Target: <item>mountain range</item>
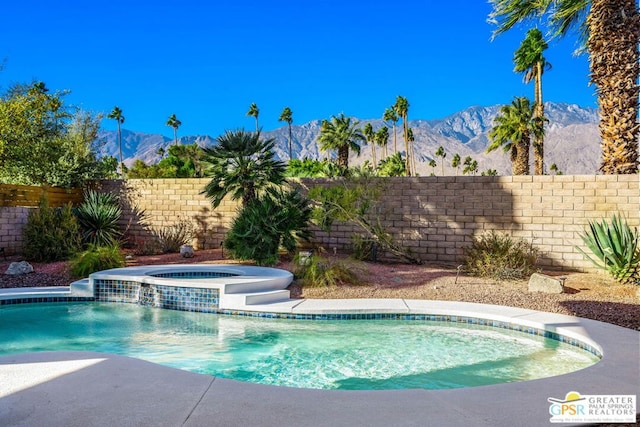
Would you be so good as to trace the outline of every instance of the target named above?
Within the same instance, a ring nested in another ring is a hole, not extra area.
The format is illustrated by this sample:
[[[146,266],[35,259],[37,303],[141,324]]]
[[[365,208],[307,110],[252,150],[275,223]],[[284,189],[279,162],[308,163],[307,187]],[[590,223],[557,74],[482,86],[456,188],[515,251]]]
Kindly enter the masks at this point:
[[[501,105],[486,107],[473,106],[442,119],[430,120],[408,120],[415,138],[414,149],[417,161],[416,168],[419,175],[462,173],[451,167],[451,160],[457,153],[463,159],[469,156],[478,161],[478,172],[494,169],[501,175],[511,174],[511,163],[508,155],[501,150],[485,153],[489,142],[488,135]],[[601,152],[598,125],[599,118],[597,109],[562,103],[545,103],[545,114],[549,121],[545,128],[545,164],[547,168],[554,163],[563,174],[594,174],[598,170]],[[130,166],[137,158],[148,164],[154,164],[160,160],[158,152],[159,147],[166,149],[175,141],[160,134],[146,134],[122,129],[124,163]],[[317,141],[321,126],[321,120],[315,120],[299,125],[292,125],[292,144],[293,158],[326,159],[330,154],[319,150]],[[261,132],[264,137],[276,139],[276,155],[282,160],[288,160],[288,128],[286,125],[274,130]],[[103,154],[118,157],[117,131],[102,131],[99,138],[105,142]],[[179,144],[197,144],[202,147],[216,144],[215,138],[207,135],[178,137]],[[362,146],[361,156],[351,153],[350,165],[358,165],[372,158],[371,146]],[[361,127],[370,122],[375,130],[387,124],[392,135],[391,124],[379,119],[359,119]],[[404,151],[401,125],[396,127],[398,151]],[[443,160],[434,154],[441,145],[447,154]],[[393,137],[389,136],[388,153],[394,153]],[[380,159],[383,149],[376,146],[377,158]],[[437,162],[435,168],[428,165],[432,158]]]

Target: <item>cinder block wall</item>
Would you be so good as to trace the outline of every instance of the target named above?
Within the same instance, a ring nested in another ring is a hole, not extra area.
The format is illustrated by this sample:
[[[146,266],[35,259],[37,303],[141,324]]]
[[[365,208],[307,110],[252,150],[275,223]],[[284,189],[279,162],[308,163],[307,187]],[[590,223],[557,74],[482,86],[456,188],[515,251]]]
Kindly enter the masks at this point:
[[[14,254],[22,252],[24,243],[23,234],[23,229],[27,221],[30,209],[25,207],[0,207],[0,247],[5,248],[5,254],[8,255]]]
[[[558,176],[526,176],[480,177],[476,176],[392,178],[386,181],[380,212],[385,227],[423,261],[443,263],[459,263],[473,238],[489,230],[504,232],[530,241],[541,250],[541,266],[546,268],[587,270],[593,268],[574,247],[583,245],[580,236],[589,220],[599,220],[614,213],[622,213],[633,227],[640,225],[640,175],[562,175]],[[103,189],[120,194],[126,206],[123,224],[128,226],[130,235],[143,239],[156,229],[170,225],[181,219],[192,221],[196,230],[194,245],[198,248],[218,248],[237,211],[238,203],[227,199],[215,210],[201,192],[209,179],[153,179],[153,180],[103,181]],[[316,241],[329,250],[348,251],[352,235],[361,231],[352,225],[336,224],[329,233],[316,230]],[[331,180],[302,179],[304,186],[331,185]],[[148,215],[147,226],[138,221],[141,210]]]

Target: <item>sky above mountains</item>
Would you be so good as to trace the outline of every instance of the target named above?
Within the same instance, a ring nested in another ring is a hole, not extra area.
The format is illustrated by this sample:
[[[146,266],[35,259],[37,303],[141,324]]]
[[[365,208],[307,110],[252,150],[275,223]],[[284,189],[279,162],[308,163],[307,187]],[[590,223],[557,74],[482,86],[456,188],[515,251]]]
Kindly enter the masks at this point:
[[[255,119],[245,115],[254,101],[260,109],[259,124],[266,131],[285,125],[277,120],[285,105],[292,109],[294,124],[341,114],[363,118],[379,118],[400,94],[410,101],[409,119],[438,119],[473,105],[485,106],[510,103],[514,96],[533,96],[533,87],[522,82],[522,76],[513,72],[513,52],[518,48],[529,26],[521,26],[491,41],[493,26],[486,22],[491,6],[484,0],[401,0],[393,2],[374,0],[309,1],[289,0],[232,2],[187,0],[178,3],[159,0],[94,2],[34,0],[3,5],[4,24],[0,27],[0,60],[4,59],[0,80],[0,92],[16,82],[44,81],[50,90],[71,90],[66,102],[87,110],[108,114],[116,104],[124,111],[126,129],[174,137],[165,121],[174,113],[182,123],[178,135],[206,134],[216,136],[228,129],[255,129]],[[578,46],[574,37],[550,41],[545,56],[553,66],[543,77],[545,100],[596,107],[594,88],[588,85],[588,57],[572,55]],[[116,129],[115,120],[104,119],[101,126],[106,130]]]

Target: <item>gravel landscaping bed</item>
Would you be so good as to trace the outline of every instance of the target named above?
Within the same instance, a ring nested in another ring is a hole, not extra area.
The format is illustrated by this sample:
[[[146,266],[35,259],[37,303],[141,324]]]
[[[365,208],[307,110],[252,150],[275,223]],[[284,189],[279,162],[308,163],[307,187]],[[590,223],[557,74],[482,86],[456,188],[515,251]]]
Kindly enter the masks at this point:
[[[450,266],[420,265],[352,262],[351,266],[358,276],[361,283],[357,285],[346,285],[329,288],[319,288],[301,287],[297,281],[289,287],[293,298],[390,298],[448,300],[504,305],[578,316],[601,321],[633,329],[640,330],[640,299],[637,295],[637,286],[619,284],[602,273],[546,272],[546,274],[566,277],[564,294],[530,293],[527,289],[527,281],[498,281],[461,275],[457,276],[457,270]],[[62,262],[44,264],[32,263],[35,272],[18,277],[0,274],[0,287],[67,286],[72,280],[68,273],[67,264]],[[180,263],[225,263],[233,261],[223,260],[219,250],[197,251],[194,258],[182,258],[178,253],[154,256],[138,256],[128,261],[129,265],[171,264]],[[0,272],[4,274],[10,262],[21,260],[11,256],[7,261],[0,262]],[[284,262],[275,267],[291,269],[292,263]]]

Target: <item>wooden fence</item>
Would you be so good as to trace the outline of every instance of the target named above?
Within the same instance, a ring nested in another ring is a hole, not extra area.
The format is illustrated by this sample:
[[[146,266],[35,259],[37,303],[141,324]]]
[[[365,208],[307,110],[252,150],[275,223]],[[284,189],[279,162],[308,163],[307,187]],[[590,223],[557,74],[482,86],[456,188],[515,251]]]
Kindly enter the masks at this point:
[[[48,201],[50,207],[59,207],[65,205],[70,202],[74,205],[81,203],[83,199],[83,190],[80,188],[68,189],[56,187],[49,187],[14,185],[0,184],[0,207],[37,207],[43,195]]]

